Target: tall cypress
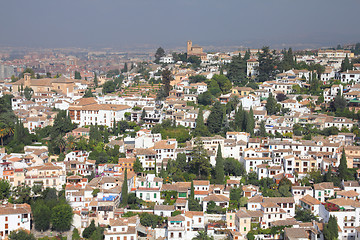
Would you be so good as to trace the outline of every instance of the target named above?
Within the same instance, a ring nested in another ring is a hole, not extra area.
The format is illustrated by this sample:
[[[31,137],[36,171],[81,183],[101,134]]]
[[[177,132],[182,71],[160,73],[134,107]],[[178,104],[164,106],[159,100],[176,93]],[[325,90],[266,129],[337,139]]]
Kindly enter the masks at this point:
[[[122,187],[122,191],[121,204],[124,206],[126,206],[128,202],[128,192],[127,175],[127,168],[125,168],[124,177],[124,179]]]
[[[250,108],[250,110],[248,114],[247,113],[246,128],[246,132],[250,133],[251,134],[255,133],[254,132],[255,125],[254,116],[252,108]]]
[[[192,200],[194,200],[195,196],[194,191],[194,185],[193,181],[191,181],[191,185],[190,198]]]
[[[348,175],[348,171],[347,162],[346,156],[344,148],[343,149],[340,161],[340,163],[338,168],[339,174],[340,179],[343,180],[347,180]]]
[[[198,112],[198,116],[197,116],[195,129],[193,130],[193,134],[196,138],[197,136],[202,137],[209,136],[210,133],[209,132],[205,124],[204,125],[203,112],[201,108],[200,108]]]
[[[221,103],[220,102],[216,102],[212,108],[212,109],[207,121],[208,128],[210,132],[210,133],[214,133],[217,134],[221,131],[222,127],[223,119],[223,113],[224,109]]]
[[[225,175],[224,168],[224,161],[222,156],[221,147],[219,143],[216,159],[215,172],[215,183],[218,184],[223,184],[224,182],[224,173]]]

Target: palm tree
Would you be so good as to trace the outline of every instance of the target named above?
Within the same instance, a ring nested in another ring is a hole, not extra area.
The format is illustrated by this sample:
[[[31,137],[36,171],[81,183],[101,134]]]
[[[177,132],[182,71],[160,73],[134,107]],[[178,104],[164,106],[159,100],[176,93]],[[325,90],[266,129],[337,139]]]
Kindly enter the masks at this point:
[[[193,240],[212,240],[215,238],[213,237],[208,236],[206,231],[199,231],[196,237],[193,238]]]
[[[69,149],[74,150],[76,146],[76,144],[75,137],[71,135],[69,135],[66,140],[66,148]]]
[[[60,153],[64,152],[66,145],[66,141],[62,138],[64,137],[60,136],[56,139],[56,143],[60,150]]]
[[[13,134],[13,130],[12,128],[7,126],[8,127],[4,127],[0,129],[1,146],[2,145],[3,147],[3,139],[7,136]]]

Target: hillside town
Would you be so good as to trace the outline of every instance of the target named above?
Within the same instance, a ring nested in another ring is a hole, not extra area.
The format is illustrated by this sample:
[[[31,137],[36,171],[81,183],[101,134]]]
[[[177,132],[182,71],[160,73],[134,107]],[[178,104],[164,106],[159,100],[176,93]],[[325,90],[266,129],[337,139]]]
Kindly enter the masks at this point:
[[[0,239],[52,239],[159,240],[168,239],[223,240],[307,240],[360,240],[360,43],[337,46],[333,48],[300,50],[263,48],[257,49],[246,48],[228,52],[207,52],[200,46],[188,41],[184,52],[169,51],[161,47],[148,54],[129,54],[107,51],[70,52],[57,50],[29,51],[20,56],[12,56],[9,51],[0,52]]]

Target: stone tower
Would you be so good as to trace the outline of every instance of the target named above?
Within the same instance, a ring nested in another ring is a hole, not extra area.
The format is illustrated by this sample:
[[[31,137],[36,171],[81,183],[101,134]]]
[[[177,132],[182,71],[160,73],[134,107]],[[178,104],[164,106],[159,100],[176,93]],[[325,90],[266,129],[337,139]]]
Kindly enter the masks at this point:
[[[24,87],[28,86],[29,88],[31,84],[31,82],[30,84],[31,78],[31,74],[29,73],[24,73]]]
[[[187,54],[190,55],[192,51],[192,41],[190,40],[188,41],[187,42]]]

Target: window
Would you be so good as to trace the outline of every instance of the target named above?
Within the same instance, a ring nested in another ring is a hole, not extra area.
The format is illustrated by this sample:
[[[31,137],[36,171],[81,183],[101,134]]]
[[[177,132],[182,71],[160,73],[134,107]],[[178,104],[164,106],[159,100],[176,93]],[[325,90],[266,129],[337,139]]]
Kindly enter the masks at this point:
[[[174,233],[172,231],[170,234],[170,238],[174,238]]]
[[[246,231],[246,227],[244,227],[244,231]]]
[[[8,221],[8,217],[6,215],[5,220],[6,221]],[[19,215],[19,217],[20,217],[20,216]]]
[[[232,220],[232,215],[230,215],[230,220]]]
[[[5,229],[8,229],[8,224],[5,224]]]
[[[180,231],[179,235],[179,238],[182,238],[182,233]]]
[[[156,199],[157,198],[157,194],[155,192],[154,194],[154,198]]]

